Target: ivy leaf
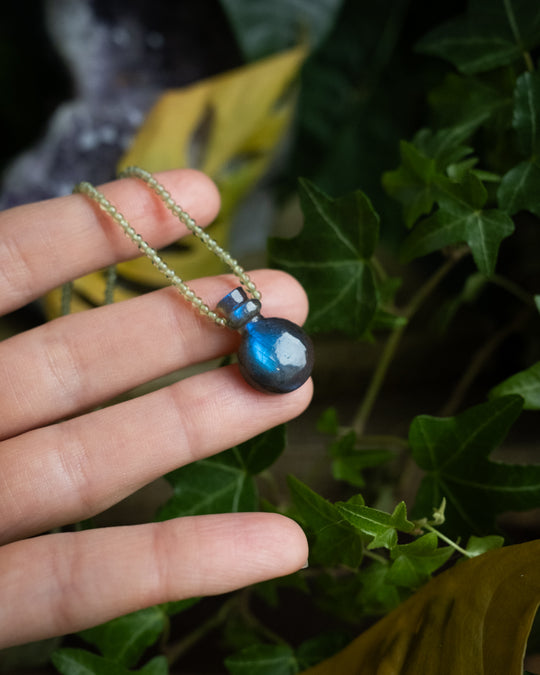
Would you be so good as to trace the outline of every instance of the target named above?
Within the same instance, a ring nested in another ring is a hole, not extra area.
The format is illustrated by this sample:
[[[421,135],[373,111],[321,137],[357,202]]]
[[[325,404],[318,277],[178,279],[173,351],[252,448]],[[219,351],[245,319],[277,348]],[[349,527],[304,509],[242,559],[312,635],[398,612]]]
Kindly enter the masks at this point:
[[[231,449],[210,458],[199,461],[167,474],[166,478],[173,488],[173,496],[158,510],[157,519],[162,520],[189,515],[200,515],[214,513],[224,513],[256,510],[257,494],[255,485],[236,449]]]
[[[440,172],[434,159],[425,155],[411,143],[403,141],[400,144],[401,166],[393,171],[386,172],[383,176],[383,184],[388,194],[402,203],[404,220],[408,228],[412,227],[420,216],[427,214],[431,211],[439,193],[437,184],[440,177]]]
[[[423,215],[429,214],[438,200],[452,189],[450,180],[445,173],[449,166],[464,159],[471,151],[469,147],[462,145],[463,141],[471,134],[471,130],[464,124],[460,127],[447,128],[434,132],[428,129],[424,129],[417,133],[412,143],[404,141],[400,143],[401,164],[396,170],[387,172],[383,175],[383,184],[388,194],[402,203],[405,223],[409,229]]]
[[[62,648],[53,653],[51,659],[56,669],[63,675],[129,675],[132,673],[140,673],[143,675],[168,675],[169,671],[167,661],[164,656],[160,656],[156,657],[150,661],[142,668],[136,671],[130,670],[122,666],[116,661],[105,658],[82,649],[68,648]]]
[[[356,448],[356,432],[350,431],[332,444],[329,451],[332,458],[333,456],[332,469],[333,475],[336,480],[343,480],[356,487],[365,487],[365,481],[361,471],[364,469],[378,466],[394,458],[394,453],[388,450],[380,449],[375,449],[369,450]]]
[[[350,636],[340,632],[333,632],[320,635],[305,641],[298,648],[296,652],[296,656],[300,668],[303,669],[312,666],[333,655],[345,647],[350,641]]]
[[[426,583],[434,572],[447,562],[455,550],[451,546],[438,548],[438,538],[435,532],[430,532],[407,544],[394,546],[390,554],[393,562],[388,573],[388,580],[398,586],[415,589]]]
[[[285,645],[273,645],[259,644],[250,646],[233,655],[226,658],[225,663],[227,669],[231,675],[295,675],[298,671],[298,665],[293,650],[289,647]]]
[[[281,455],[286,446],[286,424],[281,424],[243,443],[238,446],[238,453],[241,458],[247,472],[251,475],[256,475],[261,473],[274,464]]]
[[[469,538],[466,548],[467,554],[468,552],[472,558],[483,554],[488,551],[500,548],[504,545],[504,538],[496,535],[490,535],[483,537],[477,537],[473,535]]]
[[[440,675],[469,675],[473,673],[503,673],[507,675],[521,675],[527,639],[540,602],[540,540],[491,551],[455,566],[430,581],[397,608],[367,630],[337,655],[304,672],[304,675],[376,675],[381,672],[396,675],[417,675],[421,673],[436,673]]]
[[[540,184],[540,159],[531,159],[533,160],[521,162],[507,172],[503,177],[497,193],[498,201],[500,208],[512,215],[522,210],[529,211],[540,217],[540,191],[537,189]]]
[[[444,529],[454,535],[480,533],[492,530],[495,516],[509,510],[524,510],[540,506],[540,465],[515,465],[489,460],[489,455],[501,444],[512,425],[521,413],[523,400],[520,396],[505,396],[471,408],[452,418],[439,418],[422,415],[414,419],[410,427],[409,440],[413,457],[417,463],[426,473],[418,492],[414,511],[419,514],[429,512],[446,497],[447,503]]]
[[[523,53],[540,44],[540,8],[536,0],[470,0],[467,13],[456,18],[429,32],[417,45],[419,51],[436,56],[451,62],[463,73],[470,74],[485,72],[502,66],[509,65],[523,58]]]
[[[249,60],[254,60],[294,46],[307,37],[312,49],[320,44],[329,32],[343,3],[343,0],[325,0],[315,3],[305,3],[300,0],[279,0],[270,4],[264,0],[252,0],[248,2],[235,0],[220,0],[222,6],[229,19],[239,45],[245,57]]]
[[[414,529],[415,525],[407,519],[406,507],[404,502],[400,502],[391,514],[363,505],[353,498],[354,501],[339,502],[335,505],[341,516],[363,534],[372,538],[367,549],[384,547],[392,550],[397,545],[397,531],[408,533]]]
[[[155,643],[166,627],[167,618],[162,609],[158,607],[150,607],[110,621],[106,623],[78,633],[84,640],[96,646],[105,657],[127,667],[137,664],[146,649]]]
[[[507,213],[498,209],[490,209],[486,210],[482,208],[487,199],[487,192],[481,181],[471,171],[462,183],[445,186],[445,194],[438,199],[440,208],[431,216],[420,222],[405,241],[402,248],[402,257],[406,262],[450,245],[467,242],[479,271],[486,276],[491,276],[494,272],[499,248],[502,240],[512,234],[514,230],[513,221]]]
[[[325,410],[321,415],[317,421],[316,426],[318,432],[334,435],[338,434],[339,426],[339,422],[336,409],[334,407],[330,407]]]
[[[491,84],[471,76],[466,77],[451,73],[445,77],[442,83],[431,91],[428,96],[430,106],[434,112],[439,126],[467,126],[470,134],[495,115],[503,113],[511,114],[512,104],[512,97],[505,91],[500,91]]]
[[[269,242],[269,252],[272,263],[294,275],[303,285],[308,295],[311,309],[306,324],[306,330],[313,332],[339,330],[353,337],[361,337],[367,332],[377,309],[377,297],[376,286],[370,260],[378,240],[379,218],[368,199],[360,190],[336,199],[331,198],[306,179],[300,179],[300,199],[305,218],[305,224],[299,235],[289,240],[272,238]]]
[[[514,98],[514,105],[513,126],[516,131],[520,148],[523,154],[527,156],[540,153],[540,74],[536,72],[535,73],[525,72],[517,79]]]
[[[209,458],[201,460],[173,471],[166,476],[173,489],[173,495],[158,512],[158,519],[162,520],[181,516],[246,511],[254,511],[257,507],[258,499],[257,490],[253,476],[267,468],[279,457],[285,446],[285,430],[283,425],[272,429],[236,447]]]
[[[318,563],[327,566],[342,564],[355,568],[360,564],[362,557],[362,541],[357,531],[344,520],[338,508],[313,491],[306,485],[292,476],[288,476],[288,483],[291,493],[293,502],[308,533],[313,542],[310,548],[310,562]]]
[[[490,398],[494,398],[513,394],[521,396],[524,401],[523,408],[527,410],[540,410],[540,361],[529,368],[519,372],[510,377],[495,387],[490,392]]]
[[[63,639],[59,637],[55,637],[36,641],[31,643],[23,644],[10,647],[6,647],[0,650],[0,673],[18,673],[23,669],[36,669],[48,663],[51,655],[58,647]]]
[[[518,78],[515,88],[513,126],[516,132],[521,153],[528,158],[508,171],[503,178],[499,187],[498,194],[499,205],[511,215],[521,210],[528,210],[540,217],[540,192],[538,188],[540,176],[540,74],[526,72]]]

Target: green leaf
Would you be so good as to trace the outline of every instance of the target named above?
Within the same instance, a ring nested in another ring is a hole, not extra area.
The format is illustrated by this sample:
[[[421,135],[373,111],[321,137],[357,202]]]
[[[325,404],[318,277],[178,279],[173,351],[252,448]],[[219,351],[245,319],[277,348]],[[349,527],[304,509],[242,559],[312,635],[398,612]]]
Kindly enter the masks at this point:
[[[68,648],[63,648],[53,653],[51,659],[56,669],[63,675],[129,675],[136,672],[146,675],[168,675],[168,666],[166,658],[162,656],[157,657],[148,662],[144,667],[136,671],[126,669],[116,661],[102,657],[82,649]]]
[[[298,665],[293,651],[290,647],[283,645],[270,645],[260,644],[248,647],[238,653],[226,658],[225,663],[227,669],[231,675],[293,675],[298,672]]]
[[[526,72],[517,79],[515,91],[513,125],[517,133],[518,139],[522,153],[528,156],[540,153],[540,75],[537,71],[536,73]]]
[[[448,60],[462,72],[468,74],[480,73],[507,65],[523,59],[523,53],[540,44],[540,8],[536,0],[470,0],[467,14],[460,16],[429,32],[417,45],[419,51]]]
[[[256,510],[257,504],[257,490],[252,476],[248,472],[236,447],[210,458],[196,462],[176,470],[166,476],[173,489],[173,496],[158,510],[157,519],[162,520],[189,515],[199,515],[215,513],[225,513]]]
[[[430,532],[408,544],[398,545],[390,552],[393,562],[388,574],[388,580],[401,587],[417,589],[431,578],[432,573],[445,564],[454,552],[453,547],[438,547],[438,538],[435,532]]]
[[[336,409],[334,407],[330,407],[325,410],[322,414],[317,421],[316,427],[318,432],[334,435],[338,434],[339,426],[339,422]]]
[[[43,666],[49,662],[51,654],[56,650],[61,642],[61,638],[55,637],[21,645],[0,649],[0,673],[13,673],[21,671],[24,668],[28,669]]]
[[[409,229],[423,215],[429,214],[436,202],[448,195],[455,198],[456,189],[446,174],[449,168],[462,160],[470,154],[471,149],[462,143],[472,134],[471,128],[465,125],[442,129],[434,133],[429,129],[422,129],[415,136],[412,143],[402,141],[400,145],[401,165],[396,170],[387,172],[383,175],[383,184],[388,194],[402,203],[405,222]]]
[[[270,4],[264,0],[220,0],[222,6],[229,19],[239,45],[245,57],[249,60],[254,60],[294,46],[307,39],[313,49],[320,44],[332,28],[344,0],[324,0],[314,3],[306,3],[301,0],[279,0]]]
[[[296,478],[289,476],[288,482],[293,502],[308,533],[313,542],[310,548],[310,562],[328,566],[343,564],[356,569],[360,563],[362,558],[362,541],[357,531],[349,523],[345,522],[339,510],[333,505]]]
[[[169,668],[167,660],[165,656],[157,656],[152,659],[142,668],[136,672],[146,675],[169,675]]]
[[[417,675],[421,673],[443,675],[464,675],[496,673],[507,675],[521,675],[527,639],[540,602],[540,540],[487,552],[471,560],[467,560],[436,576],[396,609],[364,632],[346,648],[333,657],[304,672],[304,675],[377,675],[381,673],[396,675]]]
[[[484,554],[488,551],[500,548],[504,545],[504,538],[496,535],[490,535],[483,537],[477,537],[472,535],[469,539],[465,550],[473,557]]]
[[[96,646],[105,657],[115,661],[127,667],[135,665],[140,659],[147,648],[154,644],[165,629],[167,621],[166,616],[160,607],[150,607],[125,616],[114,619],[106,623],[78,633],[84,640]]]
[[[309,593],[309,588],[307,584],[305,576],[300,572],[259,583],[252,587],[257,596],[263,600],[269,607],[278,608],[280,598],[279,593],[280,589],[292,589],[305,594]]]
[[[282,424],[271,429],[243,443],[238,446],[238,453],[247,472],[251,475],[256,475],[262,472],[274,464],[281,455],[286,446],[286,425]]]
[[[333,457],[332,468],[333,475],[336,480],[343,480],[356,487],[364,487],[365,481],[361,471],[364,469],[379,466],[395,457],[394,453],[388,450],[376,449],[369,450],[356,448],[356,435],[354,431],[350,431],[332,444],[329,451],[331,456]]]
[[[471,408],[452,418],[438,418],[423,415],[415,418],[410,426],[409,439],[413,457],[417,463],[426,473],[418,492],[414,512],[421,515],[429,512],[441,503],[444,496],[447,500],[445,530],[454,535],[475,533],[480,534],[493,529],[495,515],[511,510],[524,510],[540,506],[540,465],[516,465],[488,460],[489,456],[503,441],[512,425],[521,413],[523,399],[518,396],[505,396]]]
[[[540,295],[535,295],[534,298],[535,303],[538,310],[540,313]]]
[[[529,211],[540,217],[540,192],[538,188],[540,184],[540,160],[536,159],[531,161],[525,161],[520,163],[508,171],[503,177],[497,193],[498,201],[500,208],[512,215],[522,210]]]
[[[495,387],[490,392],[490,398],[494,398],[513,394],[521,396],[524,400],[523,407],[527,410],[540,410],[540,361],[529,368],[519,372],[510,377]]]
[[[431,211],[439,193],[437,184],[440,178],[440,173],[433,158],[427,157],[422,153],[411,143],[403,141],[400,143],[401,165],[398,169],[383,174],[383,185],[388,194],[403,204],[404,219],[407,227],[411,228],[420,216],[427,214]]]
[[[313,332],[338,330],[354,337],[362,337],[369,328],[377,308],[376,286],[370,260],[378,240],[379,219],[367,197],[360,190],[336,199],[331,198],[306,179],[301,179],[300,184],[300,197],[305,219],[304,227],[298,236],[288,240],[269,239],[269,252],[272,263],[294,275],[303,285],[308,295],[311,309],[305,328]]]
[[[502,112],[510,114],[512,106],[512,98],[505,91],[501,91],[491,84],[483,81],[478,78],[461,76],[451,72],[445,78],[442,83],[429,93],[428,100],[437,118],[438,126],[453,126],[468,127],[470,133],[474,131],[495,115]]]
[[[449,245],[468,243],[477,267],[482,274],[489,276],[494,273],[499,248],[502,240],[512,234],[514,227],[513,221],[506,212],[496,209],[483,210],[482,207],[486,200],[487,194],[480,180],[470,172],[462,184],[446,185],[445,194],[438,199],[440,207],[433,215],[420,222],[405,241],[402,248],[402,258],[407,261],[423,256]]]
[[[332,632],[319,635],[304,642],[299,646],[296,652],[296,657],[300,668],[304,669],[314,665],[332,656],[347,645],[350,641],[351,637],[347,634],[339,632]]]
[[[408,533],[414,529],[415,525],[407,519],[406,508],[404,502],[400,502],[391,514],[349,500],[348,502],[339,502],[335,505],[341,515],[365,536],[373,537],[367,549],[383,547],[391,549],[397,545],[397,531]]]
[[[524,73],[518,78],[515,89],[513,125],[516,132],[521,152],[527,159],[509,170],[502,179],[497,195],[500,207],[504,209],[511,215],[521,210],[527,210],[540,217],[540,191],[537,187],[540,183],[540,160],[538,156],[540,152],[540,75],[536,73]]]
[[[158,512],[158,519],[162,520],[187,515],[198,515],[214,513],[225,513],[256,510],[258,502],[258,494],[253,476],[263,471],[275,462],[284,450],[286,441],[286,432],[285,425],[279,425],[231,449],[214,456],[180,468],[165,476],[173,488],[173,495]]]
[[[471,135],[472,131],[468,125],[453,125],[453,126],[435,131],[425,128],[420,130],[415,136],[413,140],[414,146],[425,156],[434,159],[436,168],[440,171],[444,170],[450,165],[460,161],[472,153],[472,149],[463,144]]]

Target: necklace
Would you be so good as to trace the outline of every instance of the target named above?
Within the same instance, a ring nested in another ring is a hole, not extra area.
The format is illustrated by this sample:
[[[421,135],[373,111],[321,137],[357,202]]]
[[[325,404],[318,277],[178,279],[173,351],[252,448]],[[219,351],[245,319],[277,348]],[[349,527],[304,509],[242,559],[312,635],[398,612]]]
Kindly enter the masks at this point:
[[[190,303],[204,316],[218,325],[236,330],[242,335],[237,355],[240,371],[247,382],[256,389],[268,393],[287,393],[299,388],[310,376],[314,359],[312,342],[303,329],[293,322],[277,317],[266,318],[261,315],[261,295],[250,277],[232,256],[226,251],[177,204],[166,189],[148,172],[138,167],[130,167],[121,172],[120,177],[138,178],[146,183],[163,202],[168,209],[185,224],[188,229],[204,243],[206,247],[231,269],[242,285],[234,289],[219,301],[214,311],[170,268],[155,250],[134,229],[127,220],[109,200],[90,183],[81,181],[73,191],[88,196],[120,226],[124,232],[138,248],[178,291]]]

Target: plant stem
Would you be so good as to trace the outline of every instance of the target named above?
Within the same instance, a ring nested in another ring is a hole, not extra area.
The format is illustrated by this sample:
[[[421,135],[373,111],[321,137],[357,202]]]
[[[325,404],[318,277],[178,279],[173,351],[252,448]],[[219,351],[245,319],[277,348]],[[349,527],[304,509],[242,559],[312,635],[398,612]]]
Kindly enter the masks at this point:
[[[390,365],[395,355],[401,339],[408,324],[396,327],[390,335],[386,343],[376,368],[373,374],[365,395],[353,420],[352,427],[358,436],[362,435],[387,374]],[[459,250],[442,265],[421,287],[412,298],[402,313],[409,321],[433,291],[452,268],[465,254],[465,250]]]
[[[249,596],[247,592],[245,592],[240,595],[239,610],[240,614],[249,625],[263,637],[272,642],[279,645],[290,646],[283,638],[263,624],[252,612],[249,606]]]
[[[437,537],[449,545],[462,555],[468,558],[472,558],[474,556],[468,552],[456,543],[447,537],[429,524],[424,524],[423,528],[435,533]]]
[[[488,280],[498,286],[510,293],[520,300],[529,307],[536,307],[533,295],[511,280],[499,275],[495,274],[488,278]]]
[[[353,421],[352,426],[358,436],[363,434],[365,427],[386,376],[389,367],[392,361],[404,331],[405,326],[399,326],[392,332],[385,345],[380,359],[374,372],[365,395]]]
[[[525,310],[518,314],[512,322],[493,334],[491,338],[480,346],[473,356],[468,366],[454,388],[448,400],[439,413],[440,416],[445,417],[453,415],[459,408],[468,390],[481,371],[484,366],[489,359],[506,338],[513,333],[519,330],[529,315],[529,311]]]
[[[233,608],[238,605],[238,598],[235,596],[223,604],[219,611],[214,614],[190,633],[180,640],[166,647],[164,651],[169,665],[173,664],[192,648],[209,633],[225,622]]]
[[[524,51],[523,54],[524,60],[528,71],[532,73],[535,71],[534,63],[530,53],[529,51]]]
[[[389,560],[383,556],[381,555],[368,550],[364,550],[363,553],[364,557],[366,557],[372,559],[381,563],[385,565],[389,565]]]

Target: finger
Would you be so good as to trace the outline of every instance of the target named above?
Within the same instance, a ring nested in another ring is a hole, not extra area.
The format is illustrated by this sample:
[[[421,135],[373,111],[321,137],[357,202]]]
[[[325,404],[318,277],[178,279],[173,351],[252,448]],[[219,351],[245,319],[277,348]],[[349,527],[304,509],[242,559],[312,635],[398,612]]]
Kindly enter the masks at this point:
[[[220,594],[248,585],[295,572],[303,566],[308,554],[305,536],[296,523],[276,514],[253,513],[218,515],[178,519],[155,524],[49,535],[8,545],[0,550],[0,571],[3,581],[0,608],[0,648],[81,630],[123,614],[160,603],[193,597]]]
[[[0,438],[5,438],[93,407],[138,385],[188,365],[219,357],[234,350],[238,340],[238,333],[216,325],[200,315],[172,288],[148,294],[135,299],[64,317],[0,343],[0,411]],[[267,270],[252,275],[264,295],[264,313],[269,316],[278,315],[302,323],[308,310],[305,294],[296,281],[283,273]],[[192,283],[194,290],[213,306],[239,282],[230,276],[200,280]]]
[[[147,395],[55,425],[28,432],[1,443],[2,472],[0,476],[0,541],[4,542],[84,519],[105,509],[149,482],[177,467],[233,446],[298,415],[307,407],[312,393],[311,380],[295,391],[284,395],[270,395],[255,391],[242,378],[236,365],[192,377]]]
[[[38,297],[47,291],[75,278],[118,261],[136,257],[139,253],[135,246],[124,235],[120,227],[92,201],[83,195],[72,195],[19,207],[0,213],[0,314],[10,311]],[[138,180],[125,179],[102,186],[103,192],[127,218],[135,229],[154,247],[161,247],[172,242],[186,233],[186,227],[169,212],[159,198]],[[213,183],[202,173],[191,170],[176,170],[156,175],[174,197],[201,225],[209,224],[219,209],[219,196]]]

